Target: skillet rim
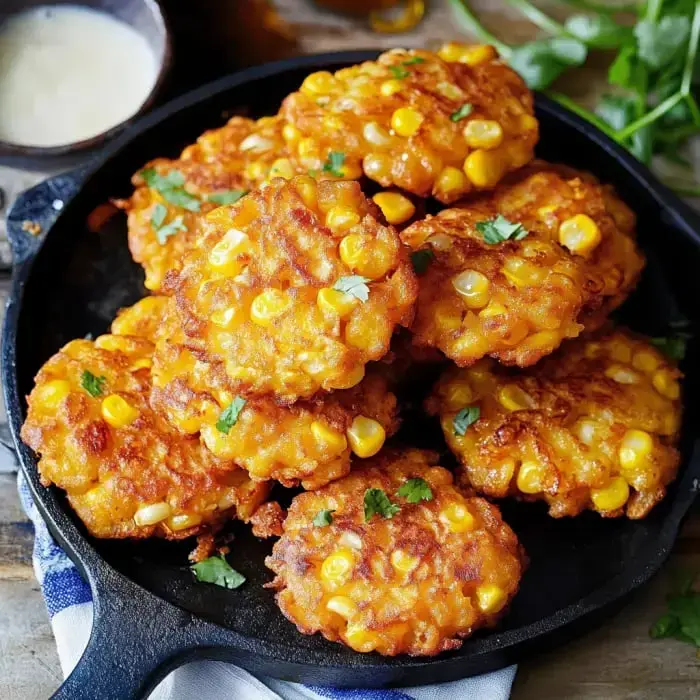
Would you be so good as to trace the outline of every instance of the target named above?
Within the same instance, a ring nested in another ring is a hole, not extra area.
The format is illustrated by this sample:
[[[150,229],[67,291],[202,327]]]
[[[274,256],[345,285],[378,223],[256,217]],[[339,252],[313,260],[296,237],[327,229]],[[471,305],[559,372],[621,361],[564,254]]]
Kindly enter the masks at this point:
[[[627,568],[581,599],[538,621],[479,639],[479,647],[463,657],[458,653],[426,659],[414,659],[409,657],[387,658],[356,654],[355,663],[339,665],[327,662],[333,654],[315,650],[305,650],[306,661],[297,664],[300,673],[319,668],[339,671],[386,668],[407,671],[405,685],[464,677],[510,663],[525,645],[551,637],[618,603],[657,572],[669,553],[681,522],[695,498],[697,487],[693,483],[700,475],[700,444],[693,435],[695,443],[676,491],[670,510],[658,532],[658,547],[654,555],[643,560],[639,556]],[[22,419],[22,405],[19,399],[15,368],[17,329],[25,285],[30,275],[33,261],[51,227],[27,249],[27,241],[17,240],[22,234],[10,226],[13,208],[8,215],[8,234],[17,259],[4,321],[1,348],[3,390],[9,425],[22,469],[38,508],[55,536],[90,584],[95,602],[95,629],[99,622],[99,599],[107,593],[102,580],[147,594],[164,606],[182,610],[137,584],[110,565],[77,528],[58,501],[55,487],[47,489],[39,484],[35,457],[19,438]],[[176,112],[261,78],[306,67],[326,68],[375,58],[379,51],[367,50],[309,55],[248,68],[205,85],[176,99],[143,118],[105,149],[78,184],[77,195],[94,174],[109,164],[110,160],[140,134],[153,128]],[[680,232],[700,249],[700,230],[695,213],[652,175],[646,167],[590,124],[547,98],[537,94],[537,108],[595,143],[612,160],[624,168],[672,218]],[[256,653],[266,653],[265,664],[289,664],[290,643],[246,637],[190,613],[194,619],[205,624],[214,639],[216,630],[224,631],[232,643],[216,645],[235,656],[247,650],[233,643],[248,640],[258,647]],[[460,674],[458,667],[466,665],[471,657],[470,669]],[[57,220],[72,206],[70,200],[58,215]],[[427,669],[432,678],[416,678]],[[272,653],[267,647],[281,651],[284,658]],[[474,662],[482,666],[473,670]]]

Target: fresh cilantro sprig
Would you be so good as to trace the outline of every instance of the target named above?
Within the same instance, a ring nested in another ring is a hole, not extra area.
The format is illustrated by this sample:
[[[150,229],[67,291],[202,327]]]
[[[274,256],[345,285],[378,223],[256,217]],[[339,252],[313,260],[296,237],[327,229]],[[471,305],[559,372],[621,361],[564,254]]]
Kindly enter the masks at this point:
[[[246,400],[239,396],[237,396],[232,401],[220,414],[216,424],[217,431],[228,435],[231,429],[238,422],[239,416],[246,404]]]
[[[191,566],[190,569],[198,581],[212,584],[230,589],[235,589],[241,586],[247,580],[244,576],[230,566],[224,557],[216,555],[208,558]]]
[[[370,279],[359,275],[342,276],[336,281],[332,288],[337,291],[348,294],[363,302],[368,301],[369,295],[369,288],[366,283],[371,281]]]
[[[323,527],[331,525],[333,521],[333,514],[335,511],[331,509],[321,509],[315,516],[312,521],[313,525],[317,527]]]
[[[235,203],[248,193],[248,190],[238,189],[232,189],[212,193],[208,195],[208,200],[222,206],[225,205],[230,205]]]
[[[197,197],[186,191],[184,187],[185,179],[184,175],[178,170],[171,170],[165,176],[161,175],[153,168],[146,168],[139,173],[149,187],[159,192],[165,200],[176,206],[192,211],[200,211],[201,203]]]
[[[649,633],[653,639],[673,638],[700,648],[700,592],[694,590],[693,586],[697,576],[689,574],[684,574],[679,582],[677,591],[667,597],[667,612],[660,617],[650,628]]]
[[[369,522],[374,515],[379,515],[384,518],[389,519],[393,518],[400,510],[400,506],[391,502],[388,496],[382,489],[376,488],[370,488],[365,491],[364,498],[364,516],[365,522]]]
[[[104,384],[106,381],[106,377],[102,376],[96,376],[88,370],[84,370],[81,376],[81,386],[87,393],[93,397],[101,396],[104,390]]]
[[[545,37],[519,45],[510,45],[500,40],[483,27],[466,0],[449,0],[455,11],[468,29],[486,43],[492,44],[533,89],[548,90],[549,96],[596,126],[649,166],[654,155],[662,156],[692,176],[689,164],[679,153],[686,146],[688,139],[700,133],[700,61],[698,55],[700,40],[700,3],[690,0],[655,0],[624,5],[623,10],[636,16],[633,22],[618,20],[619,5],[591,0],[567,0],[577,10],[562,23],[554,20],[528,0],[508,0],[545,33]],[[586,62],[592,51],[615,50],[617,54],[608,71],[608,81],[615,89],[614,94],[604,94],[593,112],[569,97],[551,90],[552,82],[570,69]],[[682,195],[700,196],[700,188],[691,180],[676,177],[668,183]]]
[[[462,408],[455,416],[453,420],[453,426],[454,434],[458,436],[464,436],[468,427],[478,420],[480,416],[480,407],[475,405]]]
[[[476,223],[476,228],[478,232],[482,234],[484,240],[487,244],[494,245],[510,239],[515,240],[520,240],[526,237],[529,232],[522,224],[512,222],[499,214],[494,218]]]
[[[428,483],[420,477],[408,479],[397,491],[395,495],[405,498],[408,503],[414,504],[423,501],[429,501],[433,499],[433,493]]]

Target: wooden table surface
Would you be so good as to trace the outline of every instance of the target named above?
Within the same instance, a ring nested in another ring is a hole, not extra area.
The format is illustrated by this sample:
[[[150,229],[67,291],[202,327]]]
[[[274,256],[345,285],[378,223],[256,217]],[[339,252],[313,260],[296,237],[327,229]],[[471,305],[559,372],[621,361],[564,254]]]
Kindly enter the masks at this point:
[[[601,628],[568,645],[520,664],[512,696],[516,700],[568,699],[575,700],[692,700],[700,697],[700,661],[691,647],[672,640],[652,641],[648,635],[649,625],[661,614],[674,570],[681,568],[700,572],[700,509],[688,519],[668,564],[652,582],[634,595],[627,607]],[[61,673],[42,597],[31,567],[32,533],[16,498],[15,474],[7,472],[9,461],[0,459],[0,699],[5,700],[28,700],[46,698],[61,682]],[[313,52],[383,46],[432,47],[447,39],[463,36],[445,0],[429,2],[430,10],[420,27],[411,33],[390,37],[370,33],[364,23],[321,12],[304,0],[275,0],[282,17],[289,23],[297,52]],[[532,26],[504,6],[503,0],[482,0],[471,4],[506,41],[524,40],[534,36]],[[44,177],[47,173],[31,173],[0,166],[0,187],[7,207],[17,193]],[[585,100],[597,94],[600,74],[588,67],[567,81],[567,92]],[[0,263],[7,260],[7,249],[0,220]],[[0,273],[0,301],[4,300],[8,286],[8,276]],[[562,11],[561,4],[538,3],[555,14]],[[0,423],[5,418],[0,405]],[[0,219],[2,212],[2,197],[0,192]]]

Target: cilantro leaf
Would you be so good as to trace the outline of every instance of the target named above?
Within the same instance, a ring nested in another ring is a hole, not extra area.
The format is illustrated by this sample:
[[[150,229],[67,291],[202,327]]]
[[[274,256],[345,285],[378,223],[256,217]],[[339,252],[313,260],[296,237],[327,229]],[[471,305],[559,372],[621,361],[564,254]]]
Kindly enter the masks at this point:
[[[369,522],[373,515],[378,514],[385,518],[390,519],[400,511],[400,506],[392,503],[384,491],[378,488],[370,488],[365,491],[364,498],[364,514],[365,522]]]
[[[685,359],[687,341],[692,338],[691,334],[684,332],[680,332],[666,337],[658,337],[650,339],[651,344],[658,348],[671,359],[679,361]]]
[[[534,41],[515,47],[510,55],[509,62],[512,68],[519,73],[531,89],[543,89],[547,87],[569,67],[581,65],[585,62],[587,55],[587,48],[582,42],[575,38],[561,36]]]
[[[97,397],[102,395],[104,387],[104,383],[106,382],[106,377],[102,376],[98,377],[93,374],[90,371],[84,370],[81,376],[81,386],[87,393],[93,397]]]
[[[465,118],[471,114],[473,110],[473,105],[470,103],[465,103],[456,111],[451,114],[450,117],[451,121],[457,122]]]
[[[196,579],[200,582],[209,583],[230,589],[235,589],[242,585],[246,580],[244,576],[230,566],[223,556],[212,556],[191,566],[190,568]]]
[[[326,509],[321,509],[316,515],[313,519],[312,522],[314,526],[321,527],[329,526],[333,520],[333,514],[336,510]]]
[[[421,57],[417,56],[414,56],[402,62],[402,65],[406,66],[411,65],[425,63],[425,59]]]
[[[484,240],[487,244],[494,245],[510,239],[515,240],[521,240],[526,237],[530,232],[519,223],[512,223],[500,214],[494,218],[476,223],[476,228],[482,235]]]
[[[421,501],[429,501],[433,499],[433,493],[428,483],[423,478],[412,478],[408,480],[397,490],[396,495],[401,497],[405,497],[408,503],[417,503]]]
[[[460,436],[464,436],[468,427],[479,419],[480,415],[480,407],[475,405],[476,406],[469,406],[462,409],[456,414],[453,420],[453,424],[454,434]]]
[[[608,94],[603,95],[595,110],[596,114],[615,130],[619,130],[625,127],[635,119],[635,99],[630,95],[619,95]]]
[[[346,293],[354,297],[363,302],[367,302],[369,295],[369,288],[366,283],[371,279],[357,275],[340,277],[333,286],[334,290]]]
[[[216,424],[216,428],[220,432],[228,435],[232,427],[236,425],[240,414],[247,402],[246,400],[239,396],[236,396],[226,409],[222,411]]]
[[[148,186],[160,192],[165,200],[175,205],[186,209],[190,211],[199,211],[201,204],[199,199],[185,190],[183,186],[185,182],[185,178],[183,174],[176,170],[172,170],[164,176],[160,175],[154,168],[146,168],[139,173]]]
[[[420,275],[425,273],[430,263],[435,257],[435,253],[429,249],[421,250],[411,253],[411,261],[415,272]]]
[[[328,173],[336,177],[344,177],[344,172],[339,169],[343,166],[345,159],[345,155],[343,152],[331,151],[328,155],[327,159],[322,168],[322,172]]]
[[[686,16],[669,14],[656,21],[645,19],[637,23],[634,29],[639,57],[650,69],[659,70],[669,64],[684,49],[690,30],[690,19]]]
[[[401,66],[389,66],[388,69],[392,74],[394,78],[399,79],[403,79],[409,76],[410,72]]]
[[[161,203],[157,203],[154,207],[152,211],[151,220],[152,228],[157,229],[162,226],[167,215],[167,207]]]
[[[674,638],[700,648],[700,593],[692,589],[692,583],[695,577],[690,577],[690,585],[683,586],[675,593],[669,596],[667,600],[667,612],[658,619],[651,627],[649,631],[650,636],[655,639],[664,638]]]
[[[598,49],[610,49],[615,48],[630,40],[631,32],[629,28],[617,23],[610,15],[602,14],[575,14],[568,17],[564,24],[568,32],[590,47]]]
[[[172,236],[181,231],[187,231],[187,227],[183,224],[183,216],[179,215],[173,219],[170,223],[163,226],[155,231],[157,239],[160,245],[165,245],[168,237]]]
[[[208,200],[220,205],[230,205],[235,203],[249,192],[247,190],[237,189],[225,190],[213,193],[208,196]]]

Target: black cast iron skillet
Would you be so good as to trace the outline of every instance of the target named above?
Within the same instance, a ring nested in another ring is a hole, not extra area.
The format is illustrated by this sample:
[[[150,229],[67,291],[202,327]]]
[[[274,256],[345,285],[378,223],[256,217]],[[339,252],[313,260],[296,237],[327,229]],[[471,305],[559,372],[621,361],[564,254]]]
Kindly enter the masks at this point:
[[[502,511],[525,545],[532,562],[511,610],[498,629],[477,634],[458,651],[431,659],[393,658],[358,654],[316,636],[302,636],[283,618],[263,584],[272,578],[261,562],[271,545],[239,529],[231,560],[249,581],[236,592],[194,582],[186,566],[187,543],[98,541],[88,536],[59,491],[40,486],[34,456],[18,437],[33,376],[48,357],[73,338],[105,331],[118,308],[131,304],[144,294],[142,271],[128,256],[124,219],[118,218],[98,234],[87,231],[86,216],[109,197],[130,194],[129,176],[152,157],[176,154],[206,128],[220,124],[235,109],[246,109],[253,115],[272,114],[309,71],[337,68],[376,56],[372,51],[306,57],[250,69],[198,89],[149,115],[112,145],[90,172],[55,177],[21,196],[9,216],[8,228],[15,256],[13,288],[6,313],[2,343],[3,383],[9,418],[20,460],[36,501],[51,530],[89,582],[96,602],[92,636],[81,661],[54,698],[111,700],[142,697],[171,668],[198,657],[232,661],[256,673],[320,685],[359,686],[412,685],[448,681],[502,667],[547,644],[558,643],[579,634],[583,627],[602,620],[625,596],[652,576],[668,555],[682,519],[694,499],[700,477],[700,449],[697,441],[698,391],[698,344],[691,344],[685,367],[686,415],[682,441],[683,467],[667,498],[644,521],[605,520],[590,512],[577,518],[553,521],[540,506],[505,503]],[[587,123],[543,97],[537,97],[542,135],[539,155],[590,170],[615,186],[639,216],[639,238],[650,260],[637,292],[620,313],[622,320],[643,333],[664,334],[670,322],[683,317],[700,321],[700,225],[695,215],[640,164]],[[429,442],[436,426],[427,418],[411,428],[410,441]],[[21,230],[23,219],[40,220],[46,232],[37,239]]]

